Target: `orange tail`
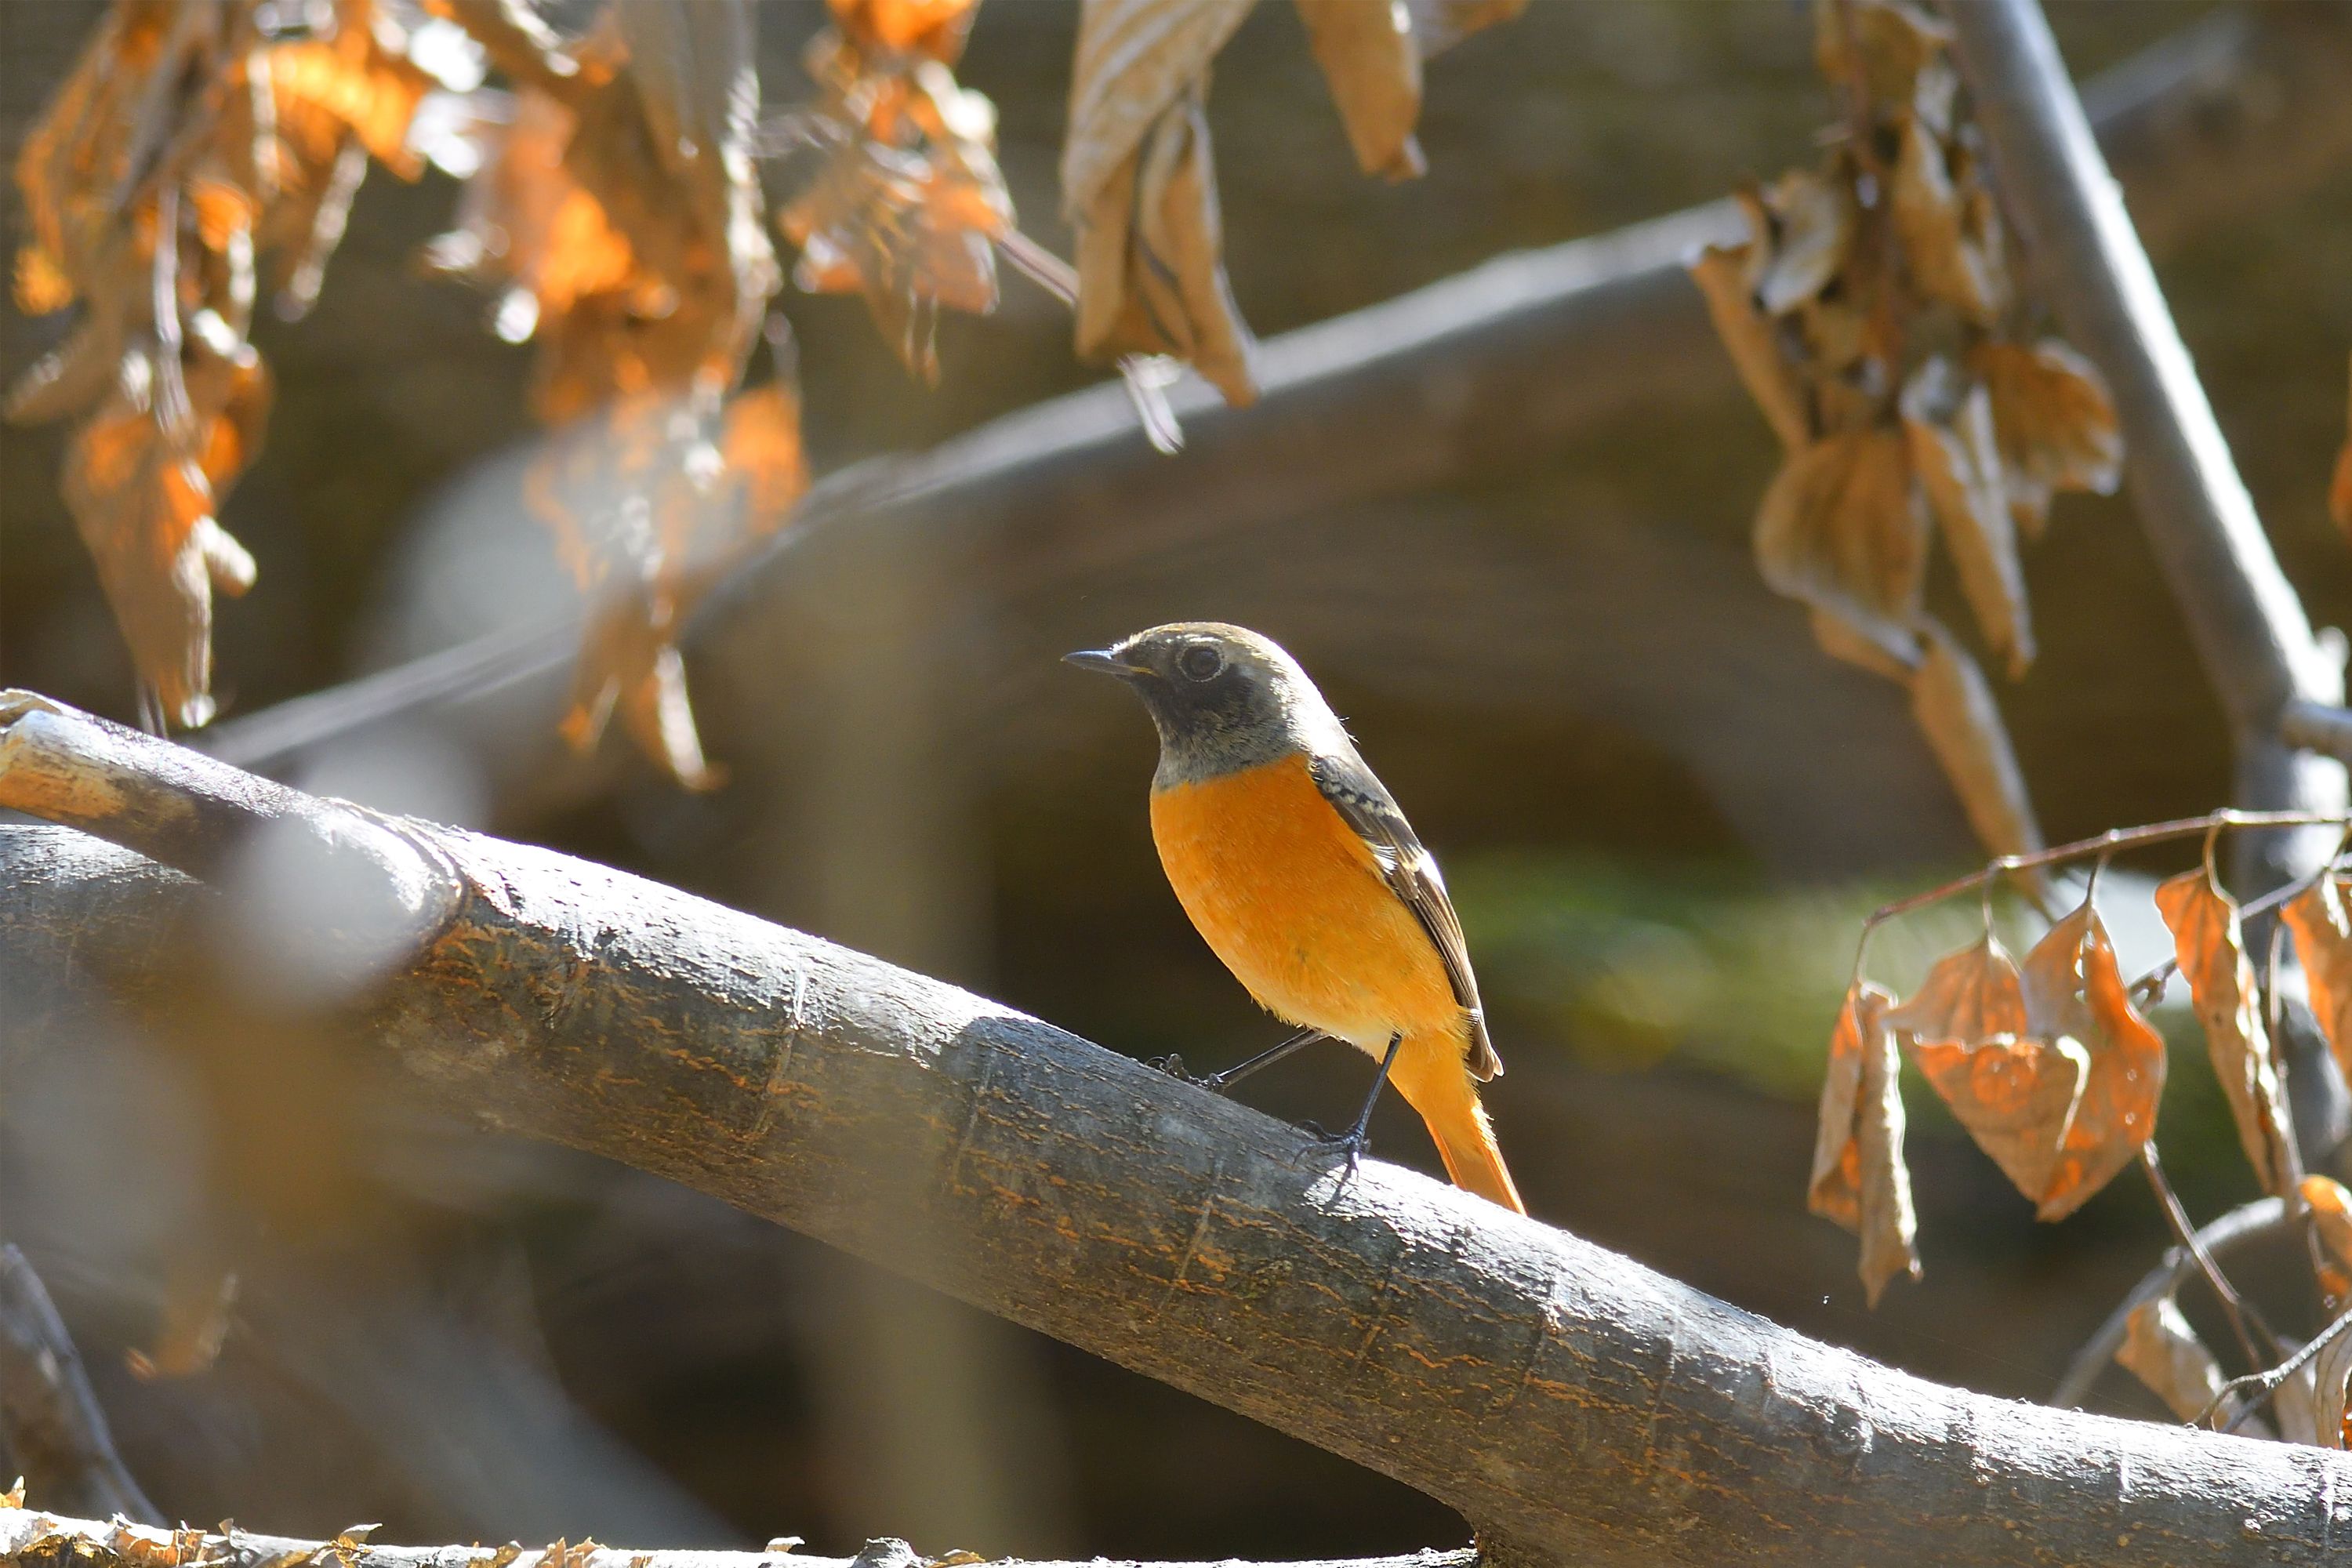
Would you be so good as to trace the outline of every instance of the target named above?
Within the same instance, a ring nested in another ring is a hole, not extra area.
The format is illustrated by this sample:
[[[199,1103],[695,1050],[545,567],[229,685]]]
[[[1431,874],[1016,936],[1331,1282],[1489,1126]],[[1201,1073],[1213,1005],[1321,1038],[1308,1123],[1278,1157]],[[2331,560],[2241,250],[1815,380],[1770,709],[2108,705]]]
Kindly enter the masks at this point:
[[[1505,1163],[1465,1061],[1460,1039],[1422,1036],[1407,1041],[1392,1070],[1391,1081],[1424,1120],[1451,1179],[1456,1185],[1521,1215],[1528,1212]]]

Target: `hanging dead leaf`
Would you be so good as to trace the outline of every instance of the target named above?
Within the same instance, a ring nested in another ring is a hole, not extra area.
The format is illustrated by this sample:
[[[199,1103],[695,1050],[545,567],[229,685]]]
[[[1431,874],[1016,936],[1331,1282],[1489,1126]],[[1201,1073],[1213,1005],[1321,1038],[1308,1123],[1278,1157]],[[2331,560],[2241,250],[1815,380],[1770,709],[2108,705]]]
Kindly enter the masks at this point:
[[[2164,1041],[2132,1005],[2110,939],[2094,907],[2087,903],[2054,923],[2027,957],[2021,979],[2032,1036],[2044,1039],[2072,1038],[2085,1049],[2086,1067],[2078,1104],[2065,1132],[2049,1184],[2038,1196],[2038,1219],[2060,1220],[2078,1208],[2132,1161],[2155,1131],[2167,1064]]]
[[[1362,171],[1397,181],[1422,175],[1426,164],[1413,134],[1422,103],[1421,47],[1409,13],[1401,5],[1356,0],[1296,0],[1313,52],[1341,115],[1353,151]]]
[[[1802,383],[1780,346],[1780,325],[1757,307],[1748,281],[1751,246],[1706,246],[1685,263],[1706,301],[1710,318],[1743,383],[1776,434],[1791,454],[1804,449],[1811,440],[1811,423]]]
[[[1222,263],[1222,236],[1205,110],[1208,63],[1250,9],[1250,0],[1088,0],[1082,12],[1062,171],[1065,213],[1077,233],[1078,303],[1076,344],[1080,357],[1107,362],[1132,353],[1167,353],[1187,361],[1238,406],[1255,399],[1251,339],[1232,300]]]
[[[1769,587],[1839,621],[1900,663],[1916,655],[1915,622],[1923,585],[1928,524],[1922,499],[1913,481],[1902,436],[1897,430],[1874,428],[1835,434],[1790,456],[1764,495],[1755,520],[1754,544],[1759,569]]]
[[[1924,297],[1949,303],[1978,325],[1991,326],[2010,302],[1999,214],[1989,192],[1969,174],[1966,154],[1937,135],[1915,117],[1906,117],[1894,175],[1890,208],[1913,282]]]
[[[1808,1202],[1811,1211],[1832,1219],[1863,1237],[1859,1270],[1869,1305],[1874,1306],[1888,1281],[1901,1274],[1917,1279],[1922,1269],[1916,1249],[1916,1216],[1902,1149],[1906,1117],[1899,1092],[1899,1058],[1884,1015],[1894,999],[1881,988],[1861,982],[1848,994],[1831,1043]]]
[[[1771,316],[1781,316],[1819,297],[1846,266],[1857,223],[1850,183],[1798,168],[1759,192],[1741,194],[1751,228],[1749,283],[1755,300]]]
[[[2209,868],[2200,868],[2166,880],[2154,890],[2157,905],[2174,938],[2179,972],[2189,983],[2217,1077],[2230,1104],[2244,1151],[2266,1193],[2284,1194],[2299,1175],[2270,1040],[2263,1021],[2253,971],[2244,949],[2237,903],[2212,880]]]
[[[182,377],[189,410],[185,437],[170,436],[158,424],[156,357],[135,355],[121,385],[68,444],[62,488],[142,679],[175,723],[193,727],[207,721],[214,709],[209,691],[212,593],[242,594],[255,580],[253,559],[217,524],[216,502],[257,450],[271,395],[268,372],[249,346],[227,357],[194,343]]]
[[[1832,83],[1859,82],[1874,103],[1890,106],[1903,105],[1914,99],[1917,76],[1947,48],[1953,36],[1949,26],[1903,0],[1825,0],[1814,6],[1816,68]]]
[[[1995,431],[2004,462],[2005,494],[2019,527],[2029,540],[2040,538],[2053,493],[2072,489],[2110,495],[2119,483],[2123,448],[2120,428],[2105,381],[2090,363],[2057,339],[2046,339],[2030,345],[1989,341],[1971,349],[1967,361],[1990,397]]]
[[[2326,1257],[2320,1270],[2322,1289],[2331,1304],[2340,1309],[2352,1295],[2352,1194],[2344,1186],[2325,1175],[2307,1175],[2300,1182],[2299,1193],[2311,1213],[2312,1226]]]
[[[2306,980],[2311,1008],[2340,1069],[2352,1079],[2352,906],[2347,906],[2346,883],[2332,872],[2322,876],[2281,909],[2281,917],[2293,935]]]
[[[920,55],[950,66],[961,55],[978,6],[978,0],[827,0],[836,26],[854,46],[864,51],[885,50]]]
[[[1911,460],[1954,560],[1966,597],[1989,646],[2006,659],[2011,679],[2021,679],[2035,655],[2034,642],[2012,517],[2007,502],[1990,396],[1981,385],[1965,384],[1949,360],[1935,355],[1923,363],[1902,390],[1901,406]]]
[[[656,583],[611,595],[593,616],[582,647],[570,701],[560,731],[578,752],[593,751],[617,709],[624,731],[645,754],[662,766],[678,784],[694,791],[709,791],[724,783],[724,773],[706,763],[687,691],[683,661],[676,645],[678,609],[671,592]]]
[[[936,383],[935,323],[940,307],[986,314],[997,306],[995,245],[1013,226],[1013,207],[994,160],[995,111],[984,96],[960,88],[943,65],[926,59],[887,79],[868,76],[866,61],[853,50],[822,37],[809,49],[808,70],[826,89],[811,134],[830,139],[831,148],[807,189],[778,212],[778,226],[802,253],[793,276],[799,288],[811,292],[862,291],[882,332],[911,371]]]
[[[2352,534],[2352,430],[2347,430],[2347,439],[2336,458],[2328,495],[2328,503],[2332,519],[2348,534]],[[2352,425],[2352,401],[2347,401],[2347,425]]]
[[[1979,943],[1938,961],[1916,995],[1885,1014],[1885,1026],[1909,1038],[1913,1058],[1962,1125],[2026,1196],[2039,1202],[2050,1188],[2088,1070],[2087,1052],[2074,1039],[2038,1040],[2027,1037],[2031,1027],[2021,974],[1997,940],[1989,933]]]
[[[2000,855],[2030,853],[2042,847],[2042,837],[1995,699],[1980,670],[1944,626],[1923,616],[1916,624],[1927,651],[1911,679],[1912,710],[1942,769],[1953,785],[1971,826],[1987,847]]]
[[[2158,1396],[2179,1421],[2194,1421],[2221,1393],[2226,1382],[2218,1362],[2193,1330],[2170,1295],[2140,1303],[2127,1316],[2125,1339],[2113,1359]]]
[[[1956,1040],[1915,1043],[1912,1058],[1964,1128],[2023,1194],[2039,1204],[2056,1174],[2065,1136],[2075,1113],[2088,1066],[2084,1047],[2070,1039],[2045,1041],[2012,1037],[1997,1037],[1971,1046]]]

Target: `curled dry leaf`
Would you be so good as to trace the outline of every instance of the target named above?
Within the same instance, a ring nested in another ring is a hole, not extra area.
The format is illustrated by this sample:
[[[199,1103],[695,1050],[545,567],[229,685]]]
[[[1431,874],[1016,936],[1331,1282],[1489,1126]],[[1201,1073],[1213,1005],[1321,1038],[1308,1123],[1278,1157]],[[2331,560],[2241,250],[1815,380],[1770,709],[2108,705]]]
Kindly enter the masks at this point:
[[[2352,1332],[2341,1333],[2322,1350],[2308,1370],[2314,1384],[2315,1435],[2319,1447],[2338,1449],[2352,1447]]]
[[[1900,1274],[1917,1279],[1922,1269],[1916,1247],[1916,1218],[1903,1149],[1906,1117],[1899,1091],[1899,1057],[1885,1016],[1894,998],[1877,986],[1860,982],[1849,994],[1832,1038],[1808,1198],[1810,1208],[1862,1237],[1859,1272],[1873,1307],[1889,1281]]]
[[[1169,353],[1190,363],[1237,405],[1255,399],[1251,338],[1230,295],[1222,260],[1222,232],[1204,106],[1209,63],[1249,11],[1252,0],[1087,0],[1082,9],[1062,168],[1065,214],[1077,233],[1078,303],[1076,344],[1081,357],[1109,362],[1127,354]]]
[[[2007,308],[2011,299],[1997,206],[1990,191],[1972,174],[1973,161],[1963,146],[1937,135],[1916,115],[1906,120],[1893,178],[1891,213],[1914,283],[1924,297],[1950,304],[1975,324],[1990,326]]]
[[[993,310],[998,300],[994,245],[1013,225],[1013,207],[994,159],[995,110],[985,96],[959,87],[946,66],[936,59],[870,56],[849,45],[822,35],[808,49],[807,68],[825,90],[809,119],[812,138],[830,145],[807,189],[777,214],[778,227],[801,251],[794,281],[808,292],[861,292],[881,331],[911,371],[935,383],[940,373],[934,342],[938,310],[943,307],[981,314]]]
[[[2021,981],[2032,1033],[2039,1039],[2072,1039],[2084,1047],[2086,1065],[2079,1102],[2065,1130],[2049,1182],[2036,1196],[2038,1219],[2055,1222],[2077,1209],[2131,1162],[2155,1131],[2167,1067],[2165,1042],[2133,1005],[2110,939],[2095,909],[2088,902],[2054,923],[2026,958]]]
[[[2021,679],[2034,657],[2034,644],[2014,524],[2006,494],[1990,396],[1983,386],[1965,384],[1952,362],[1938,355],[1926,361],[1905,386],[1900,404],[1911,459],[1958,572],[1961,585],[1987,644],[2006,660],[2011,679]]]
[[[1757,303],[1772,317],[1783,316],[1818,297],[1846,266],[1857,223],[1850,184],[1799,168],[1759,192],[1741,192],[1741,205],[1751,226],[1749,286]]]
[[[2120,479],[2123,447],[2120,428],[2105,381],[2090,363],[2060,341],[2046,339],[2031,345],[1993,342],[1978,344],[1969,353],[1968,363],[1990,395],[1995,431],[2003,460],[2006,497],[2018,525],[2029,540],[2040,538],[2053,493],[2071,489],[2112,494]]]
[[[1988,933],[1979,943],[1938,961],[1916,995],[1885,1015],[1885,1026],[1910,1038],[1913,1059],[1966,1130],[2026,1196],[2040,1203],[2056,1175],[2089,1067],[2085,1047],[2071,1038],[2034,1039],[2021,976],[1997,940]]]
[[[2127,1316],[2125,1339],[2113,1358],[2160,1398],[2176,1417],[2183,1422],[2193,1421],[2221,1394],[2226,1381],[2217,1360],[2190,1326],[2170,1295],[2140,1303]]]
[[[1925,506],[1911,474],[1903,436],[1897,429],[1871,428],[1833,435],[1790,455],[1764,495],[1754,522],[1754,545],[1760,573],[1774,591],[1802,602],[1903,664],[1916,658],[1916,622],[1923,586],[1928,527]]]
[[[2327,1176],[2313,1175],[2304,1177],[2298,1190],[2310,1211],[2313,1229],[2326,1256],[2321,1270],[2322,1288],[2331,1302],[2340,1307],[2352,1293],[2352,1193]]]
[[[2281,916],[2294,937],[2307,983],[2311,1008],[2340,1069],[2352,1079],[2352,906],[2347,906],[2346,883],[2340,877],[2328,873],[2282,908]]]
[[[2042,836],[1994,697],[1980,670],[1947,629],[1928,616],[1917,621],[1926,653],[1910,678],[1913,712],[1979,838],[1998,855],[2028,853],[2042,847]]]
[[[1781,325],[1757,305],[1749,283],[1752,244],[1704,247],[1685,265],[1705,299],[1710,317],[1747,390],[1790,453],[1801,452],[1811,443],[1812,428],[1804,385],[1780,342]]]
[[[1913,100],[1921,71],[1937,61],[1954,36],[1947,24],[1904,0],[1829,0],[1814,6],[1816,66],[1824,78],[1833,83],[1859,82],[1874,102],[1897,106]]]
[[[2298,1178],[2297,1159],[2289,1131],[2272,1045],[2263,1024],[2252,967],[2245,952],[2238,906],[2201,867],[2168,879],[2155,889],[2156,903],[2174,938],[2179,972],[2189,984],[2195,1009],[2204,1029],[2214,1069],[2230,1106],[2245,1152],[2266,1193],[2284,1194]]]
[[[1422,47],[1404,6],[1365,0],[1296,0],[1313,52],[1341,115],[1353,151],[1363,172],[1400,181],[1423,174],[1426,164],[1414,136],[1422,102]]]

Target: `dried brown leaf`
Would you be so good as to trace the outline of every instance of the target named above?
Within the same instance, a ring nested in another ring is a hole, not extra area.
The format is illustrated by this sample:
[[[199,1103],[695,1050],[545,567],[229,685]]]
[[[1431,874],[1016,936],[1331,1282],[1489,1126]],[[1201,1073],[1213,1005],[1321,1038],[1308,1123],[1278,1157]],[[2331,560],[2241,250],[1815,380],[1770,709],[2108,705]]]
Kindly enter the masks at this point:
[[[978,6],[978,0],[827,0],[836,25],[856,47],[867,51],[884,50],[925,56],[950,66],[961,55]]]
[[[1981,385],[1963,384],[1950,362],[1937,355],[1925,362],[1905,386],[1900,402],[1912,462],[1952,555],[1965,595],[1990,647],[2006,659],[2011,679],[2021,678],[2035,654],[2034,642],[2012,516],[2007,501],[1990,395]]]
[[[2119,425],[2103,378],[2090,363],[2062,342],[2047,339],[2030,345],[1992,342],[1979,344],[1969,353],[1969,364],[1990,397],[1996,436],[2005,465],[2005,492],[2016,521],[2028,539],[2039,539],[2053,493],[2071,489],[2112,494],[2120,479],[2123,444]]]
[[[1911,100],[1918,74],[1939,57],[1953,37],[1949,26],[1903,0],[1818,0],[1814,9],[1816,66],[1826,79],[1840,84],[1859,80],[1874,104],[1890,109]]]
[[[1852,191],[1844,180],[1832,180],[1807,169],[1791,170],[1745,204],[1752,227],[1750,282],[1756,300],[1770,316],[1781,316],[1817,298],[1845,267],[1857,222]]]
[[[2137,1156],[2155,1131],[2167,1065],[2164,1041],[2133,1005],[2107,931],[2088,902],[2055,923],[2028,956],[2021,975],[2032,1034],[2042,1039],[2071,1038],[2085,1047],[2087,1060],[2082,1092],[2049,1184],[2038,1196],[2037,1218],[2055,1222],[2082,1205]]]
[[[1410,15],[1402,6],[1365,0],[1296,0],[1314,55],[1324,74],[1361,170],[1396,181],[1414,177],[1425,172],[1425,162],[1413,134],[1422,101],[1422,55]]]
[[[216,501],[257,451],[271,396],[268,373],[250,347],[226,357],[194,344],[184,375],[191,417],[184,436],[168,434],[158,421],[154,355],[139,355],[136,367],[69,442],[62,488],[142,680],[154,689],[167,714],[183,726],[199,726],[211,717],[209,635],[213,591],[240,594],[255,580],[253,560],[216,522]]]
[[[2352,905],[2347,905],[2346,883],[2339,876],[2324,875],[2281,909],[2281,917],[2294,937],[2307,983],[2310,1006],[2340,1069],[2352,1079]]]
[[[1916,624],[1927,650],[1910,681],[1913,713],[1980,840],[1996,855],[2030,853],[2043,847],[2042,834],[1995,699],[1981,671],[1944,626],[1923,616]]]
[[[1989,932],[1977,943],[1939,959],[1915,994],[1888,1012],[1885,1026],[1911,1037],[1916,1044],[1945,1043],[1971,1046],[2000,1037],[2023,1036],[2031,1028],[2021,973],[1998,939]]]
[[[1893,998],[1877,987],[1863,982],[1849,993],[1832,1039],[1808,1199],[1811,1209],[1857,1233],[1864,1240],[1859,1268],[1869,1304],[1874,1306],[1887,1282],[1901,1274],[1918,1279],[1921,1268],[1915,1246],[1916,1222],[1902,1150],[1906,1116],[1899,1092],[1899,1057],[1884,1016]]]
[[[1953,150],[1915,116],[1905,116],[1893,182],[1891,211],[1913,281],[1923,296],[1950,303],[1979,326],[1993,324],[2011,299],[1998,213],[1988,190],[1952,164]]]
[[[1079,296],[1076,343],[1081,357],[1108,362],[1131,353],[1166,353],[1186,360],[1237,405],[1255,399],[1250,337],[1232,300],[1222,262],[1222,234],[1205,110],[1208,64],[1249,10],[1251,0],[1087,0],[1082,11],[1062,170],[1065,213],[1076,231]]]
[[[1686,265],[1706,304],[1711,319],[1745,386],[1789,451],[1799,452],[1811,442],[1811,425],[1803,384],[1781,347],[1780,324],[1757,306],[1748,280],[1751,246],[1710,246],[1695,254]]]
[[[2312,1226],[2326,1256],[2321,1270],[2323,1289],[2330,1300],[2340,1305],[2352,1292],[2352,1192],[2325,1175],[2309,1175],[2303,1178],[2298,1191],[2311,1212]]]
[[[2266,1193],[2284,1194],[2296,1178],[2296,1158],[2290,1138],[2272,1045],[2263,1024],[2253,971],[2245,952],[2237,903],[2214,883],[2207,868],[2200,868],[2166,880],[2155,891],[2156,903],[2174,938],[2179,972],[2189,983],[2217,1077],[2230,1104],[2244,1151]]]
[[[1897,430],[1873,428],[1833,435],[1790,455],[1762,499],[1755,521],[1754,544],[1760,573],[1775,591],[1805,603],[1878,647],[1899,664],[1916,656],[1914,632],[1924,579],[1928,525],[1925,506],[1911,476],[1904,438]]]
[[[2352,1332],[2339,1334],[2322,1350],[2308,1370],[2314,1382],[2315,1433],[2319,1447],[2336,1449],[2352,1448]]]
[[[684,787],[700,792],[719,787],[725,776],[705,761],[688,700],[682,658],[676,646],[679,612],[674,595],[656,584],[614,594],[591,616],[561,733],[578,751],[593,749],[617,709],[623,728],[638,748]]]
[[[2116,1351],[2115,1361],[2139,1379],[2180,1421],[2194,1421],[2221,1394],[2226,1381],[2216,1358],[2188,1322],[2170,1295],[2140,1303],[2127,1316],[2124,1343]]]

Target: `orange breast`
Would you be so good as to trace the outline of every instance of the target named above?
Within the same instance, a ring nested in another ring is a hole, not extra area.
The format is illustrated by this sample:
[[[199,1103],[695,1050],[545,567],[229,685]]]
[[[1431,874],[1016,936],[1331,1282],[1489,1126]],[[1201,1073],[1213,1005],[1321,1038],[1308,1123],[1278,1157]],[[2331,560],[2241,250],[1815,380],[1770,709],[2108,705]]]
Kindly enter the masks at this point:
[[[1459,1035],[1464,1022],[1438,953],[1413,913],[1384,882],[1371,851],[1318,790],[1303,756],[1294,756],[1212,780],[1154,792],[1151,820],[1161,862],[1184,909],[1207,942],[1260,1004],[1293,1023],[1319,1029],[1379,1055],[1393,1033]]]

